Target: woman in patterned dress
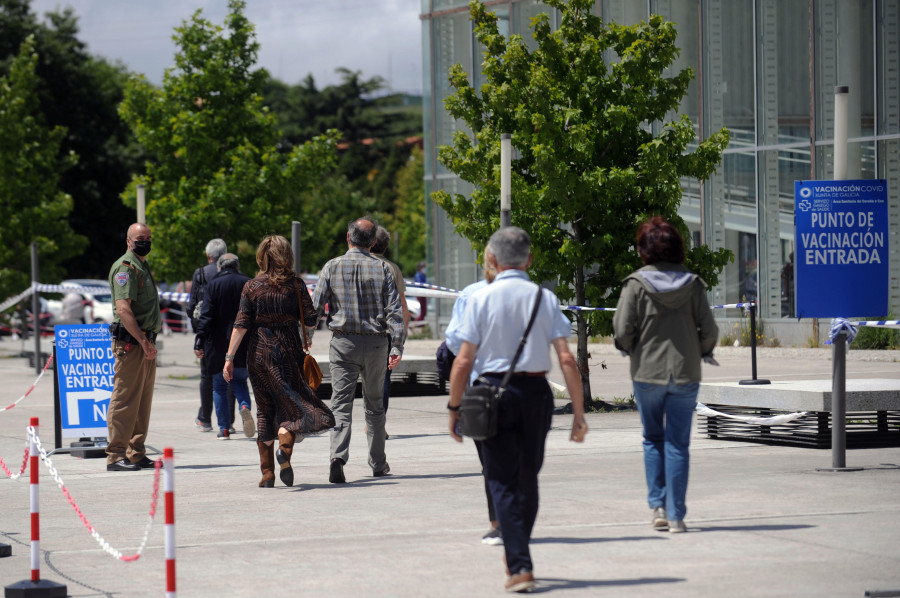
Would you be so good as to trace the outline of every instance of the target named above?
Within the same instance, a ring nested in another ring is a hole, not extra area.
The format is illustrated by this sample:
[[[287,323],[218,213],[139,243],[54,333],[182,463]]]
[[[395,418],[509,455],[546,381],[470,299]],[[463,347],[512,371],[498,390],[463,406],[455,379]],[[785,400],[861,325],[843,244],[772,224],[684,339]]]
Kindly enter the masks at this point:
[[[280,478],[286,486],[293,486],[294,477],[290,462],[295,440],[305,435],[321,432],[336,425],[333,414],[308,385],[302,375],[303,351],[298,324],[300,317],[299,301],[303,304],[303,324],[314,327],[317,316],[305,284],[293,271],[294,262],[291,244],[282,236],[267,236],[259,245],[256,258],[260,273],[244,285],[238,315],[235,322],[223,372],[226,381],[230,381],[233,373],[233,356],[246,334],[249,338],[247,358],[248,373],[257,403],[258,446],[262,476],[259,487],[274,487],[274,462],[276,457],[281,467]],[[277,453],[273,452],[275,437],[280,441]]]

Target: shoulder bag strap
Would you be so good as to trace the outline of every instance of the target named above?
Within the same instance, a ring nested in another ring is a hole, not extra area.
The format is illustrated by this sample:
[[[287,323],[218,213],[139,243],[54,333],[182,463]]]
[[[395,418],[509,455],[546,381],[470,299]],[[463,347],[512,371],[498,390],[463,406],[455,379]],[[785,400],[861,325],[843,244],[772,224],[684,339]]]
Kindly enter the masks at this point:
[[[302,299],[300,293],[299,283],[298,285],[296,278],[294,278],[294,286],[297,291],[299,310],[300,316],[299,323],[302,336],[302,343],[304,352],[308,352],[308,348],[306,330],[306,326],[304,320],[303,308],[302,303]]]
[[[542,288],[538,284],[537,294],[530,318],[527,326],[521,338],[518,348],[504,377],[500,385],[501,391],[506,388],[514,372],[514,368],[518,361],[524,348],[528,335],[535,321],[542,298]]]

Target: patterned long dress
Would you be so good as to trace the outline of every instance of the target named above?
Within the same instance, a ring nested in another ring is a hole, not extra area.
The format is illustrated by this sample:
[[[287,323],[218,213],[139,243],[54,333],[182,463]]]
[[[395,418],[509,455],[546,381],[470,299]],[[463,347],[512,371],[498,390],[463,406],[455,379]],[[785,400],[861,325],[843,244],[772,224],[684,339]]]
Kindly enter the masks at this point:
[[[234,327],[249,329],[245,338],[248,342],[247,363],[249,377],[257,403],[258,441],[276,440],[279,427],[304,435],[323,431],[335,425],[334,415],[308,385],[302,375],[302,344],[298,326],[299,318],[298,291],[303,304],[304,321],[308,327],[316,324],[316,313],[304,282],[299,278],[277,285],[270,283],[267,273],[260,275],[246,283],[242,292],[239,311]]]

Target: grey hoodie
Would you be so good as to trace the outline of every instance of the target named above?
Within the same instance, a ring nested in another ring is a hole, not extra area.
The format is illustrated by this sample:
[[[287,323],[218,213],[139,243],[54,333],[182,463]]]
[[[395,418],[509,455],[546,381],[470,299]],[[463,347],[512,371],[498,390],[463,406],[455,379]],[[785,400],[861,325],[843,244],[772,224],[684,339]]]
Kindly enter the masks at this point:
[[[671,378],[678,384],[698,383],[701,378],[701,357],[711,355],[718,338],[718,331],[706,297],[706,284],[682,264],[658,263],[643,267],[625,278],[613,322],[616,347],[628,353],[631,359],[631,373],[633,381],[657,384],[667,384]]]

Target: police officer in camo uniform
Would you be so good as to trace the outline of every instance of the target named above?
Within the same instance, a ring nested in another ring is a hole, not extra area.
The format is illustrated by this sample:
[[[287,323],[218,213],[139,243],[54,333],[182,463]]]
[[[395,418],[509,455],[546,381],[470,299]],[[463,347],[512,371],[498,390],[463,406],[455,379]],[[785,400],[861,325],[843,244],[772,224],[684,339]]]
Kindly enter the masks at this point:
[[[156,369],[156,338],[162,327],[159,299],[156,284],[146,263],[146,257],[151,248],[152,237],[150,228],[141,222],[129,226],[127,237],[127,252],[112,265],[109,275],[109,281],[115,308],[114,322],[110,327],[114,357],[114,386],[107,415],[108,428],[107,471],[133,471],[154,467],[154,462],[145,456],[145,442],[148,431]]]

